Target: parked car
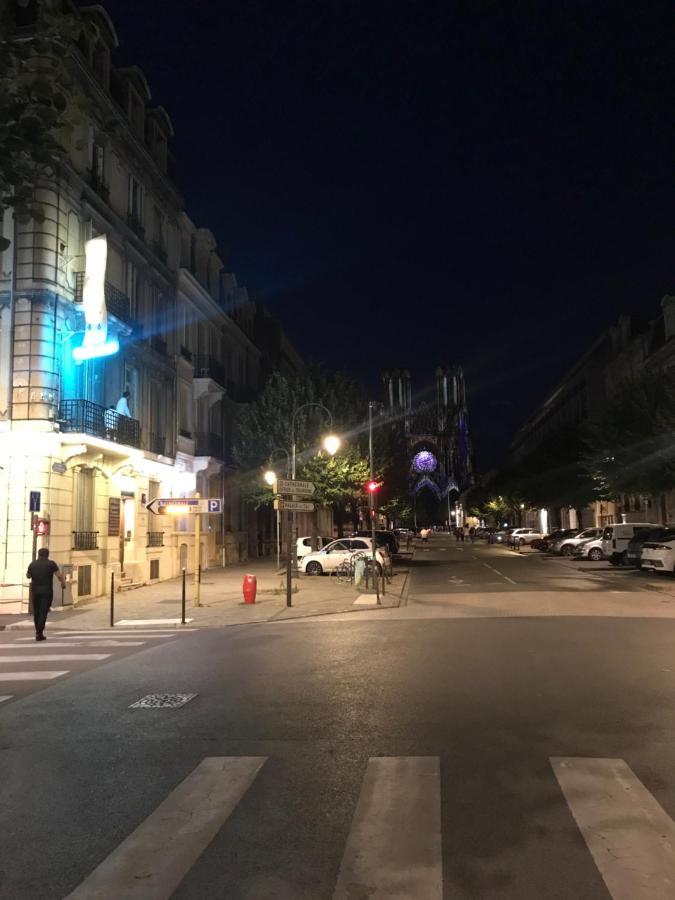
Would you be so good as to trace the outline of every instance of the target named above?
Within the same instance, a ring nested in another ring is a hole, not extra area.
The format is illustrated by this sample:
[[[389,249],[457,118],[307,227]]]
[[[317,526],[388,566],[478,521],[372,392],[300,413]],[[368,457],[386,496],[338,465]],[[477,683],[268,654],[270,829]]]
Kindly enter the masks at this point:
[[[391,557],[399,553],[399,539],[393,531],[381,529],[377,529],[375,533],[376,547],[386,546]],[[371,537],[371,531],[362,530],[354,533],[353,537]]]
[[[372,554],[372,542],[370,538],[362,537],[353,537],[334,540],[319,551],[312,552],[304,556],[300,562],[300,570],[308,575],[320,575],[325,573],[329,574],[335,571],[343,562],[356,553]],[[379,549],[375,551],[380,573],[384,570],[386,563],[385,553]]]
[[[490,543],[507,543],[508,538],[510,534],[514,529],[512,528],[506,528],[493,531],[489,536],[488,541]]]
[[[657,572],[662,572],[667,571],[675,574],[675,529],[669,529],[661,537],[653,541],[647,541],[642,544],[641,559],[641,565],[642,569],[648,569]]]
[[[560,554],[566,556],[571,556],[578,545],[584,541],[596,538],[602,535],[603,528],[588,528],[583,530],[577,530],[571,534],[567,533],[553,542],[549,548],[551,552]]]
[[[610,525],[604,527],[602,536],[603,542],[602,547],[604,556],[614,565],[618,565],[622,563],[624,553],[627,548],[629,541],[635,536],[636,530],[648,528],[659,528],[659,523],[637,522],[639,523],[618,523]]]
[[[296,547],[298,560],[302,559],[305,556],[312,551],[312,538],[308,536],[297,538]],[[320,549],[335,539],[330,537],[317,536],[318,545],[316,549]]]
[[[642,566],[641,558],[642,556],[642,548],[645,542],[654,542],[663,537],[673,530],[670,526],[661,526],[657,528],[649,528],[636,530],[634,537],[630,540],[624,554],[623,559],[624,565],[636,567],[641,570]]]
[[[508,536],[507,543],[513,546],[521,546],[530,544],[532,540],[536,539],[540,540],[544,538],[544,534],[534,528],[514,528]]]
[[[587,540],[577,545],[574,551],[574,559],[588,559],[594,561],[599,561],[604,558],[603,547],[603,540],[601,535],[599,537]]]

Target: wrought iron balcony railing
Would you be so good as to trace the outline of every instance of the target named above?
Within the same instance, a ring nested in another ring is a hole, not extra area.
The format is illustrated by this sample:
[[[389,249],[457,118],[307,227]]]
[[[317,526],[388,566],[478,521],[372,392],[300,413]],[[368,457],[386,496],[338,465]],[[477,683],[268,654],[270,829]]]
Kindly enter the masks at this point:
[[[224,451],[222,437],[218,434],[206,432],[199,432],[195,434],[195,455],[200,456],[211,456],[222,460]]]
[[[73,543],[72,550],[98,550],[97,539],[99,532],[97,531],[73,531]]]
[[[82,399],[61,400],[59,412],[59,422],[61,431],[84,433],[138,448],[140,448],[140,423],[136,420],[120,414],[113,408],[106,408],[88,400]]]
[[[226,382],[224,366],[216,359],[210,355],[198,354],[195,359],[195,367],[194,378],[210,378],[219,384],[225,387]]]
[[[118,319],[128,324],[133,325],[135,324],[131,316],[129,297],[109,282],[105,281],[105,296],[107,311]],[[82,302],[83,296],[84,276],[85,272],[75,272],[75,283],[74,298],[75,302]]]

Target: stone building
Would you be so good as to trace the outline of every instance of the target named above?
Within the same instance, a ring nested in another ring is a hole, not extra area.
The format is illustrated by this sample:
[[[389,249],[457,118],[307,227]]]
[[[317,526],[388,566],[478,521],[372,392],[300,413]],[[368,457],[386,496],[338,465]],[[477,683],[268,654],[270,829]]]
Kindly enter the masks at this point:
[[[139,67],[115,68],[110,59],[118,43],[113,23],[100,5],[75,12],[96,23],[95,38],[81,38],[71,51],[76,78],[86,99],[87,112],[70,136],[62,166],[38,185],[34,198],[45,220],[18,224],[8,212],[0,224],[11,245],[0,257],[0,611],[26,609],[25,571],[33,552],[31,493],[40,519],[38,545],[48,544],[54,557],[72,574],[72,592],[77,599],[102,594],[112,573],[129,584],[173,577],[195,561],[193,518],[152,515],[145,507],[155,497],[179,497],[197,490],[204,496],[226,496],[223,515],[202,517],[201,565],[239,561],[256,549],[255,530],[231,476],[233,432],[237,407],[255,397],[262,379],[262,352],[242,322],[256,318],[255,306],[225,267],[212,233],[191,223],[176,184],[170,145],[173,129],[167,111],[153,104],[149,86]],[[32,1],[14,7],[22,16],[13,38],[29,39],[39,4]]]

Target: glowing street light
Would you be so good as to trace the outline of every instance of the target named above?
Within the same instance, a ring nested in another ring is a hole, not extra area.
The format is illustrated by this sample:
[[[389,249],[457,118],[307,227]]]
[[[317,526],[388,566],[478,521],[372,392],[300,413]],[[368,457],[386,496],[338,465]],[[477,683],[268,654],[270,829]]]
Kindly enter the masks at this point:
[[[263,478],[267,485],[272,486],[278,478],[276,474],[273,470],[269,470],[264,473]]]
[[[334,434],[328,434],[323,440],[323,447],[332,457],[336,454],[340,448],[341,444],[340,438]]]

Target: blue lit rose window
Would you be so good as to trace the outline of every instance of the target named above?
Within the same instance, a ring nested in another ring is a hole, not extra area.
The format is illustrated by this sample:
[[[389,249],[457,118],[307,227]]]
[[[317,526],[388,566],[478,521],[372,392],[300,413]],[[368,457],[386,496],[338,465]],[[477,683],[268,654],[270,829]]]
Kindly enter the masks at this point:
[[[437,460],[434,454],[427,450],[422,450],[413,456],[413,468],[419,473],[432,473],[437,467]]]

